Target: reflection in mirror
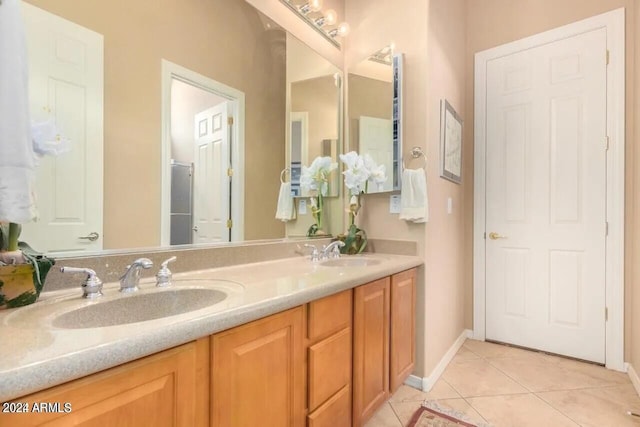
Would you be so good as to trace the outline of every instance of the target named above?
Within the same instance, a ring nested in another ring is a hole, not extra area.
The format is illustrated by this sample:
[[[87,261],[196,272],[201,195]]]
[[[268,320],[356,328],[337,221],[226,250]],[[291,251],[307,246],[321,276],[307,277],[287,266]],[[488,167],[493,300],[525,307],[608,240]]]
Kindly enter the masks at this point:
[[[341,74],[338,68],[289,34],[287,40],[287,81],[290,96],[289,125],[289,147],[292,192],[294,196],[307,196],[300,187],[300,175],[302,166],[309,166],[315,158],[329,156],[334,162],[338,162],[341,103]],[[338,197],[340,185],[336,173],[331,173],[327,197]]]
[[[288,134],[287,143],[292,195],[306,199],[296,199],[297,209],[296,219],[287,223],[287,237],[306,236],[311,225],[318,222],[314,219],[308,197],[310,193],[301,186],[300,180],[303,167],[309,167],[317,157],[330,157],[333,163],[337,163],[341,152],[342,74],[338,68],[291,35],[287,35],[287,77],[288,99]],[[329,173],[327,194],[322,206],[322,231],[328,234],[337,234],[342,232],[342,221],[341,202],[338,198],[340,191],[340,175],[336,169]]]
[[[281,238],[285,237],[285,225],[274,218],[281,172],[285,167],[285,146],[288,124],[287,56],[294,55],[287,47],[289,38],[284,30],[246,2],[235,0],[216,0],[197,2],[139,0],[127,3],[124,15],[121,5],[95,0],[24,0],[24,10],[30,54],[32,109],[36,120],[53,119],[72,142],[71,151],[56,158],[44,158],[38,171],[40,183],[49,185],[45,190],[38,189],[40,222],[26,225],[22,237],[37,249],[51,253],[77,256],[83,253],[178,244]],[[223,92],[210,90],[177,72],[164,85],[163,61],[243,94],[242,106]],[[233,114],[209,110],[225,105]],[[227,138],[228,150],[214,140]],[[315,72],[316,58],[310,58],[309,69]],[[180,102],[190,104],[181,111],[174,110]],[[228,136],[211,135],[218,130],[227,130]],[[198,163],[209,168],[199,175]],[[337,132],[322,138],[338,140]],[[201,192],[209,192],[209,199],[199,199]],[[52,60],[65,64],[66,68],[57,67]],[[299,68],[304,71],[305,61],[299,60]],[[61,74],[49,75],[52,70]]]
[[[393,46],[386,46],[351,68],[348,75],[350,148],[362,155],[369,154],[377,164],[384,165],[389,178],[381,188],[368,188],[368,193],[386,192],[400,189],[402,141],[401,126],[402,54],[393,52]]]

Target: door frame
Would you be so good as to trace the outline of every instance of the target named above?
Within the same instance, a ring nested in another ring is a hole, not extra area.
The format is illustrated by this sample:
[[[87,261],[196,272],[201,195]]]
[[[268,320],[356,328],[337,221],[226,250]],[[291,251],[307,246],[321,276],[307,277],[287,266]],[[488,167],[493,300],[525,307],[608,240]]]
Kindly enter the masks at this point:
[[[164,59],[162,59],[162,93],[162,112],[161,121],[162,125],[161,184],[161,246],[170,246],[170,226],[171,172],[170,168],[171,152],[171,83],[173,78],[215,94],[229,100],[229,110],[234,118],[230,133],[233,138],[229,148],[231,155],[231,166],[233,170],[230,213],[233,225],[231,229],[231,242],[244,241],[244,150],[245,96],[243,92]]]
[[[525,50],[602,28],[607,30],[607,46],[610,61],[607,70],[607,133],[610,143],[607,153],[607,194],[606,205],[608,232],[606,243],[606,306],[608,310],[608,319],[605,326],[605,359],[607,368],[625,372],[624,355],[624,214],[625,192],[625,9],[621,8],[609,12],[480,52],[475,54],[474,147],[474,219],[473,246],[474,250],[473,275],[473,317],[474,323],[473,338],[485,341],[486,291],[486,244],[486,93],[487,65],[489,61]]]

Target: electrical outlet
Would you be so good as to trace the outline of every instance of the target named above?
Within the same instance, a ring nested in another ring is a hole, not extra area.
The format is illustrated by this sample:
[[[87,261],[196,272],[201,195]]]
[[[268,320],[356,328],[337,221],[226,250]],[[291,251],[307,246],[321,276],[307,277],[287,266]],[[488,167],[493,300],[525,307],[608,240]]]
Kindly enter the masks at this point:
[[[299,199],[298,210],[298,214],[301,215],[306,215],[307,213],[307,203],[306,199]]]
[[[391,195],[390,198],[390,213],[395,214],[399,214],[401,210],[401,196],[399,195]]]
[[[449,197],[447,201],[447,212],[448,214],[452,214],[453,208],[453,202],[451,197]]]

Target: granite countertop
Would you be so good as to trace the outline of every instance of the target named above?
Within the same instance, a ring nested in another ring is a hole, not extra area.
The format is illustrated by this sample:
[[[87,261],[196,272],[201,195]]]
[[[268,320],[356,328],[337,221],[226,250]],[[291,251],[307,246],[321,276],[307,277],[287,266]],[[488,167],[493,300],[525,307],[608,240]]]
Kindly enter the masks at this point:
[[[423,260],[414,256],[371,254],[364,257],[377,260],[378,264],[365,266],[329,267],[301,257],[174,274],[174,287],[206,287],[212,283],[229,294],[225,300],[209,307],[164,318],[114,326],[76,329],[62,329],[52,325],[52,320],[61,314],[77,308],[110,300],[131,297],[118,292],[118,282],[105,284],[102,297],[97,301],[83,300],[79,289],[43,293],[38,302],[26,307],[0,312],[0,402],[12,399],[100,371],[216,333],[371,281],[421,265]],[[137,295],[162,291],[155,287],[153,277],[142,280]]]

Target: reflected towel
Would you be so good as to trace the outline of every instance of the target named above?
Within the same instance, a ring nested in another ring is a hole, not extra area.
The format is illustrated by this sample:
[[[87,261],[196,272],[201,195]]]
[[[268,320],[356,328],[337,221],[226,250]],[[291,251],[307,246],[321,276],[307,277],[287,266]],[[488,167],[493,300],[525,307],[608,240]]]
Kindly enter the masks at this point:
[[[24,25],[20,11],[20,0],[3,0],[0,6],[0,221],[26,223],[34,219],[36,215],[33,187],[35,178],[35,159],[31,137],[28,98],[28,79],[27,56]]]
[[[428,221],[428,199],[426,177],[424,169],[405,169],[402,176],[401,197],[401,209],[399,217],[400,219],[417,223],[423,223]]]
[[[284,222],[286,222],[295,219],[294,200],[291,193],[291,186],[290,182],[282,183],[281,184],[278,198],[277,207],[275,218]]]

